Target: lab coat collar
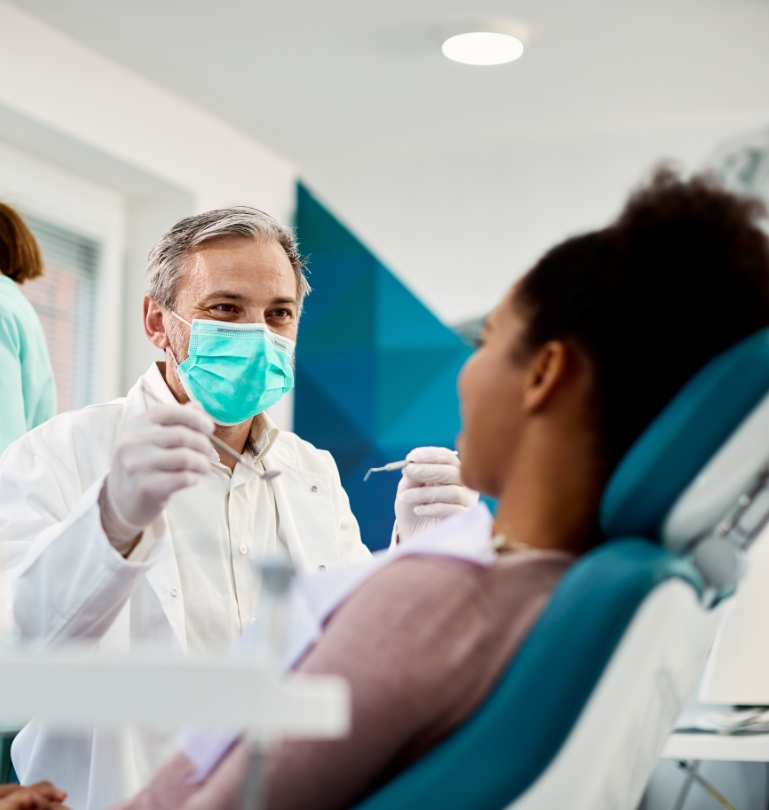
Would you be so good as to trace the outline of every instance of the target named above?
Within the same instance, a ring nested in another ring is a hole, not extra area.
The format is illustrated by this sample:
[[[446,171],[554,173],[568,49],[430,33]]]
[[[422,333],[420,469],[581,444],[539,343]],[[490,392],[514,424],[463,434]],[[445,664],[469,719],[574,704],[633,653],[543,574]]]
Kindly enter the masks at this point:
[[[244,449],[244,455],[250,455],[254,461],[262,461],[274,446],[278,438],[280,431],[265,411],[254,417],[250,433]]]
[[[166,381],[164,376],[165,366],[165,362],[153,362],[146,373],[140,378],[139,383],[143,383],[150,391],[158,401],[164,404],[173,404],[177,402]],[[155,404],[148,395],[144,391],[142,392],[146,407],[148,408]]]

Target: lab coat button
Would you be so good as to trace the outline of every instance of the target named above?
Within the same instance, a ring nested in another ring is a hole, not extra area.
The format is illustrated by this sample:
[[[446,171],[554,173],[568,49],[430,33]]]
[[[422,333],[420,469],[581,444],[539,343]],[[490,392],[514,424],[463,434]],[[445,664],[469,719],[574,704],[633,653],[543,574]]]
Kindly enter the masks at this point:
[[[314,485],[311,488],[311,492],[315,493],[318,491],[318,487]]]
[[[245,544],[241,544],[239,548],[241,555],[246,555],[248,550],[247,546]]]
[[[178,594],[178,592],[176,588],[171,588],[170,593],[172,597],[176,597]]]
[[[322,564],[318,566],[320,571],[325,571],[326,567],[326,566]]]

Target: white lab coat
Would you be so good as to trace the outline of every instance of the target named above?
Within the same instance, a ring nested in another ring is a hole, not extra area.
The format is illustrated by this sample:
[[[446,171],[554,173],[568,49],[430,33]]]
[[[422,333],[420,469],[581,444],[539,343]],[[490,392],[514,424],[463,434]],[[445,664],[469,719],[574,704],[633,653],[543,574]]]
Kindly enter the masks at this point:
[[[187,653],[185,615],[178,566],[164,513],[146,531],[156,538],[145,562],[125,560],[111,545],[101,527],[98,496],[126,420],[146,408],[138,382],[125,398],[57,416],[11,445],[0,460],[0,561],[11,574],[14,615],[22,636],[50,643],[73,638],[94,640],[103,650],[127,651],[139,643],[155,643]],[[58,736],[34,721],[26,726],[14,743],[12,759],[24,784],[47,778],[69,791],[67,804],[75,810],[100,810],[140,789],[173,748],[176,730],[96,729],[78,736]],[[282,473],[272,481],[280,534],[298,571],[307,572],[369,557],[331,455],[287,432],[281,432],[263,463],[266,470],[275,469]]]

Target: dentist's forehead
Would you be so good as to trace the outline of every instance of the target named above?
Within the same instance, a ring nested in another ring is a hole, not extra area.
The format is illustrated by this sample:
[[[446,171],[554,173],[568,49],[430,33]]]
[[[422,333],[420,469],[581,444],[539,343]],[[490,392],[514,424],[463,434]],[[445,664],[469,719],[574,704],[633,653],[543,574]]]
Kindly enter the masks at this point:
[[[191,293],[197,298],[205,297],[208,301],[217,296],[235,302],[252,303],[257,299],[261,301],[281,299],[282,303],[296,303],[297,291],[297,279],[292,265],[281,245],[274,240],[255,240],[248,237],[223,237],[205,244],[191,252],[185,261],[184,268],[178,283],[177,294],[182,296]]]

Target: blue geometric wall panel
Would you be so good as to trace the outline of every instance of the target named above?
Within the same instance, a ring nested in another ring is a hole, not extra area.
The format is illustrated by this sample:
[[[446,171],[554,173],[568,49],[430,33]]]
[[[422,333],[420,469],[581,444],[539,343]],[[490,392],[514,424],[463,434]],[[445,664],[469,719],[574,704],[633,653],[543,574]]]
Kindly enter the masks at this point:
[[[313,291],[306,301],[296,362],[295,431],[302,437],[333,454],[366,544],[374,550],[388,546],[394,517],[393,504],[400,473],[382,473],[362,483],[366,469],[403,458],[414,447],[426,445],[453,446],[460,425],[456,387],[457,375],[472,349],[446,326],[300,183],[298,189],[297,228],[302,254],[309,257],[310,281]]]

